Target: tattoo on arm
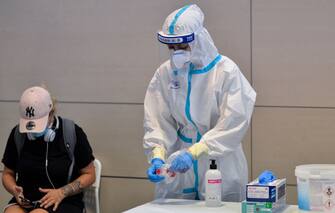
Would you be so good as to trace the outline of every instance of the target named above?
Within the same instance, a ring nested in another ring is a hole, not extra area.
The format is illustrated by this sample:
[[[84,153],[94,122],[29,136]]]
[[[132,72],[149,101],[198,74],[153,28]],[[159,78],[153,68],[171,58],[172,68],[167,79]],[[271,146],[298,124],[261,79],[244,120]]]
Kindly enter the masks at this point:
[[[73,182],[66,185],[61,188],[63,192],[65,197],[71,196],[79,193],[82,191],[82,187],[81,184],[79,180],[77,180],[73,181]]]

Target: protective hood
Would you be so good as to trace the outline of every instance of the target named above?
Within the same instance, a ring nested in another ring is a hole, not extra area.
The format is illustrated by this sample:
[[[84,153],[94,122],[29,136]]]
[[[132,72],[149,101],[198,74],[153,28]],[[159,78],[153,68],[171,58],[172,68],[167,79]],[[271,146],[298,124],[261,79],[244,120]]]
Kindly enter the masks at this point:
[[[205,67],[215,59],[218,54],[218,52],[210,35],[206,29],[203,25],[204,19],[204,15],[200,8],[194,4],[192,5],[188,5],[176,10],[169,15],[166,19],[162,27],[162,30],[158,32],[158,40],[163,43],[170,43],[174,41],[177,43],[189,43],[191,50],[191,61],[195,66],[195,68],[199,69]]]

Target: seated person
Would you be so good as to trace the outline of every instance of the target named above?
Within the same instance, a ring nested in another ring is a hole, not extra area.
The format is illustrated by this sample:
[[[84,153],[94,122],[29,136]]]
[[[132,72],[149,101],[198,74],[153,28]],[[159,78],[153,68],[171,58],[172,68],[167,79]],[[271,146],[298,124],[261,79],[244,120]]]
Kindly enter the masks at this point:
[[[31,87],[24,91],[20,100],[20,124],[13,128],[8,139],[2,161],[4,165],[4,170],[2,176],[2,181],[5,188],[13,197],[9,202],[5,209],[4,213],[23,213],[27,212],[38,213],[46,213],[50,212],[63,213],[82,213],[84,207],[82,190],[94,183],[95,179],[94,157],[86,135],[82,129],[72,121],[55,115],[55,103],[47,90],[41,87]]]

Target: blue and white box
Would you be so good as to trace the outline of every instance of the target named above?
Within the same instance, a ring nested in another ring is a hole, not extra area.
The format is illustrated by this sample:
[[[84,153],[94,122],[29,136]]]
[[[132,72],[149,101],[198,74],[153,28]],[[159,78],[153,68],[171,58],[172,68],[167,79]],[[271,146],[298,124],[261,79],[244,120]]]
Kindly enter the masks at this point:
[[[274,203],[276,202],[286,195],[286,178],[282,179],[278,179],[266,184],[260,184],[257,178],[256,180],[255,180],[246,185],[246,201],[255,202],[270,202]]]

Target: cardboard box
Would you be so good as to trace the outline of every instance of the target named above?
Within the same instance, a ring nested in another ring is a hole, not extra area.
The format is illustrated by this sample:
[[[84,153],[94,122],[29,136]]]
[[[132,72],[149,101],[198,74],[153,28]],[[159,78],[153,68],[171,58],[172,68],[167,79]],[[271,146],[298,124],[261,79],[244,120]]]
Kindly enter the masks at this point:
[[[275,213],[284,210],[286,207],[286,196],[285,196],[281,198],[281,199],[274,203],[270,202],[250,202],[246,201],[246,200],[241,203],[242,207],[242,213]]]
[[[286,179],[278,179],[267,184],[259,184],[258,179],[257,179],[247,184],[246,189],[246,201],[253,202],[268,202],[273,203],[278,202],[281,198],[286,196]]]

